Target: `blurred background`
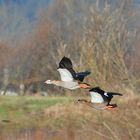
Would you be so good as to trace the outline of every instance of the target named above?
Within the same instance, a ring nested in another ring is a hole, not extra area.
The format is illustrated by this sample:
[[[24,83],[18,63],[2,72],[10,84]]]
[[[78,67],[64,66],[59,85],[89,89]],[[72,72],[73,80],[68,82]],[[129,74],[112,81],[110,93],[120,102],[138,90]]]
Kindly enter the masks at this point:
[[[0,140],[140,140],[140,61],[140,0],[0,0],[0,96],[0,124]],[[118,105],[115,111],[97,110],[86,104],[75,103],[79,97],[89,99],[90,97],[88,90],[78,90],[72,91],[51,85],[45,85],[44,81],[48,79],[55,80],[60,78],[57,69],[59,62],[64,55],[72,60],[74,69],[78,72],[88,70],[92,73],[84,79],[88,83],[94,87],[99,86],[106,91],[122,93],[124,96],[113,98],[112,102]]]
[[[107,90],[113,90],[124,93],[131,92],[140,93],[140,44],[139,40],[140,36],[140,0],[61,0],[0,0],[0,95],[20,95],[41,94],[43,95],[56,94],[57,89],[61,90],[57,87],[44,85],[44,81],[48,79],[59,79],[59,75],[57,71],[57,67],[60,60],[64,55],[71,58],[74,65],[74,69],[77,71],[82,71],[87,70],[91,71],[91,75],[84,80],[94,86],[100,86]],[[68,91],[61,89],[63,92],[58,93],[65,95]]]

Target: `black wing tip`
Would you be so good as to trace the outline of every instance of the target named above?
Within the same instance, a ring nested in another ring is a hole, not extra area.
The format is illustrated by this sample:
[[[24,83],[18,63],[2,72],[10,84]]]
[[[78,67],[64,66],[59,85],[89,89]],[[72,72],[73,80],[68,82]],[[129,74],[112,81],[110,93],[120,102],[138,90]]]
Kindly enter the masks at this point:
[[[70,59],[68,57],[64,56],[60,59],[60,62],[65,60],[66,59]]]
[[[106,92],[104,91],[98,86],[92,88],[88,91],[90,92],[95,91],[96,92],[100,92],[101,91]],[[114,92],[107,92],[108,94],[113,95],[123,96],[123,94]]]
[[[117,95],[122,96],[124,95],[120,93],[116,93],[118,94]]]
[[[123,96],[123,94],[115,92],[106,92],[109,94],[121,96]]]
[[[86,71],[87,76],[88,75],[92,73],[90,71]]]
[[[64,68],[68,69],[72,68],[72,63],[70,59],[68,57],[64,56],[60,61],[59,64],[59,68]]]
[[[61,60],[65,59],[69,60],[68,59],[70,60],[71,59],[65,56],[63,56]]]
[[[91,71],[87,71],[89,70],[86,71],[82,73],[85,73],[87,75],[91,74]]]
[[[101,89],[98,85],[97,87],[93,87],[88,91],[93,91]]]
[[[87,71],[83,72],[76,73],[77,77],[82,76],[84,77],[89,75],[91,72]]]
[[[69,61],[71,64],[71,62],[70,58],[69,58],[65,56],[64,55],[60,61],[60,63],[67,61]]]
[[[67,58],[66,56],[63,56],[61,60]]]

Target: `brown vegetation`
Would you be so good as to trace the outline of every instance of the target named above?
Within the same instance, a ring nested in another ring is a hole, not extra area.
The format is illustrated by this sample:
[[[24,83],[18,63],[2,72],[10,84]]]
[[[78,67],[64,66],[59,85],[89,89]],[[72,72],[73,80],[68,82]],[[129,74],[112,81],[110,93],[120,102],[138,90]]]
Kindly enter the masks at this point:
[[[132,55],[131,51],[134,46],[136,50],[139,50],[139,47],[136,42],[139,38],[139,31],[134,28],[130,28],[131,18],[128,17],[132,14],[130,7],[132,4],[124,2],[116,3],[119,4],[115,7],[107,2],[103,3],[102,8],[100,8],[100,2],[88,2],[82,1],[82,2],[67,0],[60,1],[55,1],[49,5],[49,6],[46,10],[44,9],[38,13],[39,17],[36,25],[32,32],[27,36],[29,37],[18,41],[16,48],[11,47],[10,43],[6,43],[10,46],[5,47],[4,48],[4,51],[1,51],[1,63],[5,63],[1,67],[3,70],[6,66],[9,70],[9,83],[18,86],[20,82],[26,86],[25,91],[32,85],[37,84],[36,90],[42,90],[43,86],[43,81],[46,79],[54,79],[59,78],[58,74],[56,71],[59,60],[65,55],[71,58],[74,64],[74,68],[78,71],[87,69],[91,71],[92,74],[87,78],[87,82],[88,82],[94,86],[101,86],[107,90],[116,90],[120,92],[126,92],[125,88],[131,90],[135,92],[139,92],[139,62],[139,55],[138,51],[135,51]],[[3,83],[3,74],[1,71],[1,83]],[[10,50],[10,53],[7,52],[7,49]]]
[[[139,118],[140,110],[140,97],[137,95],[128,95],[130,96],[125,95],[124,97],[117,99],[112,102],[117,102],[118,108],[114,111],[96,110],[84,104],[77,104],[70,102],[64,105],[58,104],[54,106],[49,107],[40,112],[33,113],[28,111],[29,119],[36,120],[34,123],[32,120],[33,127],[26,128],[22,128],[15,130],[15,128],[18,128],[17,125],[20,126],[20,121],[15,123],[11,122],[4,125],[9,125],[9,128],[4,131],[4,126],[0,133],[0,139],[5,140],[17,140],[21,139],[30,140],[86,140],[102,140],[100,139],[109,140],[140,140],[140,116]],[[8,136],[7,134],[8,131]]]

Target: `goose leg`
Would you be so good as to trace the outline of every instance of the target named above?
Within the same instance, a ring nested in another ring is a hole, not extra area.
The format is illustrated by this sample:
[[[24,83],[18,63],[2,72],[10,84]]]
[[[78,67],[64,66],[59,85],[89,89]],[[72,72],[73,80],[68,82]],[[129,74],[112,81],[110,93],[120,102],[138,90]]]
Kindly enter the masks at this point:
[[[117,105],[115,104],[109,104],[104,108],[107,110],[116,110]]]
[[[86,89],[91,88],[91,86],[85,83],[81,83],[79,84],[80,88]]]
[[[76,101],[81,102],[89,102],[85,99],[79,99]]]

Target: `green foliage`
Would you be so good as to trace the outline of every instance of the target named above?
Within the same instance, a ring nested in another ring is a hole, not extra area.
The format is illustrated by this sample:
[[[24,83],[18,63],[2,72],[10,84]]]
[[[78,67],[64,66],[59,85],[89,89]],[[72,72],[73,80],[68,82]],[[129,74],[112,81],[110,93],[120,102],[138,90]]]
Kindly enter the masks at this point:
[[[30,118],[31,113],[32,114],[36,114],[38,115],[44,111],[44,109],[48,108],[49,107],[58,104],[63,104],[67,102],[68,103],[71,99],[72,98],[60,97],[38,97],[24,96],[14,97],[10,97],[4,96],[6,97],[0,97],[0,119],[1,121],[5,120],[9,120],[12,123],[20,123],[20,121],[24,121],[28,123],[23,124],[23,126],[28,124],[29,126],[32,122],[36,121],[34,119],[36,118]]]

